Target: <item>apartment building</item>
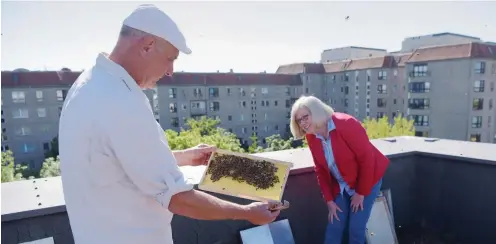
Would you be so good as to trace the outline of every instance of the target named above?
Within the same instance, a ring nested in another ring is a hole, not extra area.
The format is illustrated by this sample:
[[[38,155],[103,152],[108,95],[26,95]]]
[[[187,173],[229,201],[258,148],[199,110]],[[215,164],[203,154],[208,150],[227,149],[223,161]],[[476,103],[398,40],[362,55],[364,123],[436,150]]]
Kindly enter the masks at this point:
[[[351,114],[360,119],[371,117],[379,118],[386,115],[392,119],[401,112],[414,121],[416,135],[458,140],[468,140],[491,143],[496,143],[495,103],[496,97],[495,87],[496,77],[496,45],[488,43],[459,41],[463,44],[432,46],[427,42],[427,47],[416,48],[412,53],[396,53],[383,56],[358,59],[350,59],[328,63],[304,63],[284,65],[280,66],[276,73],[291,74],[300,74],[302,81],[304,94],[313,94],[333,106],[335,110]]]
[[[406,54],[401,56],[387,56],[348,60],[326,64],[311,63],[303,63],[284,65],[279,67],[276,73],[293,74],[300,74],[303,87],[303,94],[309,95],[313,95],[326,102],[337,111],[351,114],[357,118],[362,120],[368,117],[380,118],[386,115],[392,119],[406,110],[407,91],[404,77],[405,63],[410,54]]]
[[[238,135],[241,142],[247,144],[252,142],[248,139],[254,132],[264,144],[264,138],[274,134],[289,137],[289,116],[290,106],[301,94],[301,81],[299,75],[269,74],[207,73],[178,73],[171,77],[167,77],[159,81],[155,89],[145,90],[155,114],[156,118],[164,129],[172,129],[178,131],[185,126],[186,118],[197,118],[203,116],[220,119],[220,126]],[[2,71],[2,151],[9,150],[14,152],[17,163],[27,163],[34,167],[40,167],[46,151],[50,149],[52,139],[57,136],[59,118],[66,95],[72,84],[81,72],[61,71],[30,72],[25,70],[12,72]]]
[[[2,71],[1,76],[1,100],[2,104],[1,117],[2,138],[1,151],[11,150],[15,155],[16,163],[26,163],[35,168],[40,167],[44,158],[45,152],[51,149],[51,142],[58,134],[59,119],[63,104],[68,91],[81,72],[74,72],[66,69],[59,71],[38,71],[30,72],[26,70],[12,71]],[[152,95],[151,90],[147,90],[146,93],[150,99]]]
[[[164,129],[172,129],[178,131],[185,126],[186,119],[204,116],[221,120],[219,126],[237,135],[243,145],[251,143],[249,137],[254,133],[261,139],[261,143],[265,143],[264,138],[277,133],[283,136],[289,136],[289,120],[290,106],[301,94],[301,81],[299,75],[271,74],[262,73],[252,74],[230,73],[177,73],[172,77],[166,77],[157,84],[158,104],[160,117],[159,122]]]

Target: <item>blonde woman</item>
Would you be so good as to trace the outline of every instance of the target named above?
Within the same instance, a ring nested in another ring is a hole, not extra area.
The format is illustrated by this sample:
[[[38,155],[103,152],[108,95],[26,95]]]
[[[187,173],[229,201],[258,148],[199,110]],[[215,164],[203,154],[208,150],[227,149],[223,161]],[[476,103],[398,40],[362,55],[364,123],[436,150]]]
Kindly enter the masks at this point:
[[[389,164],[389,160],[371,144],[365,130],[357,119],[347,114],[335,112],[332,108],[313,96],[303,96],[296,101],[292,108],[290,126],[293,136],[298,139],[306,137],[314,162],[317,179],[329,210],[329,222],[326,229],[325,244],[341,244],[343,233],[347,227],[349,231],[349,243],[358,244],[365,244],[365,229],[375,199],[379,193],[382,182],[382,178]]]

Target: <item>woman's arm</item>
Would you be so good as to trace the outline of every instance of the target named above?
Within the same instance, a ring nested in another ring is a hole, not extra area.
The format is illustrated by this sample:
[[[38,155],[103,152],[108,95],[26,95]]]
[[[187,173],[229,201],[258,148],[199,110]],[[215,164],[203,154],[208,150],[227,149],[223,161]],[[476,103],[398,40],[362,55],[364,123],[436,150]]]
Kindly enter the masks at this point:
[[[374,161],[375,159],[373,147],[367,135],[365,130],[359,121],[352,117],[347,119],[342,126],[342,133],[343,137],[347,144],[351,149],[354,153],[357,159],[358,163],[358,175],[357,184],[354,190],[359,194],[365,196],[369,195],[373,186],[374,166]]]

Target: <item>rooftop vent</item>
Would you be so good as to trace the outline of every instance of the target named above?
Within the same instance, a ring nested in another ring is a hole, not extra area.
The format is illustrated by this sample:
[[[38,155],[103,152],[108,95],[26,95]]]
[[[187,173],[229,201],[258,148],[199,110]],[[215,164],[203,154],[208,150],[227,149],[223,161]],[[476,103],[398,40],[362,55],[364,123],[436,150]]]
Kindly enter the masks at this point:
[[[427,142],[434,142],[439,141],[439,138],[425,138],[424,141]]]

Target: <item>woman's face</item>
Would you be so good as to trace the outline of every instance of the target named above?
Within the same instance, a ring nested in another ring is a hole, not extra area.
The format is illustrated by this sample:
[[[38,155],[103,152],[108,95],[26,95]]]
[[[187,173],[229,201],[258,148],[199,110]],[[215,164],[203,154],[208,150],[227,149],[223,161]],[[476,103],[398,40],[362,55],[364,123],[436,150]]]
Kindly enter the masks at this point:
[[[315,133],[315,127],[312,123],[312,117],[310,112],[307,108],[303,107],[299,109],[298,109],[295,114],[295,120],[296,122],[302,130],[306,133]]]

